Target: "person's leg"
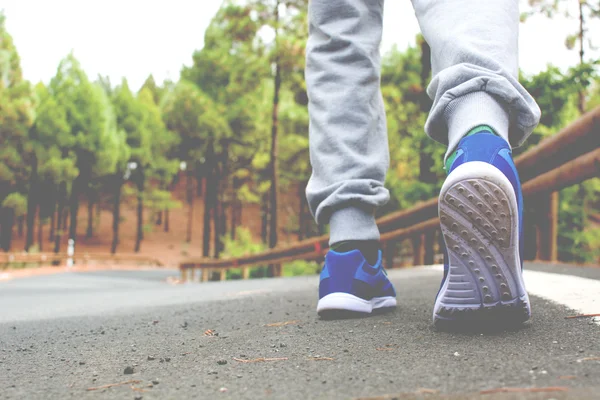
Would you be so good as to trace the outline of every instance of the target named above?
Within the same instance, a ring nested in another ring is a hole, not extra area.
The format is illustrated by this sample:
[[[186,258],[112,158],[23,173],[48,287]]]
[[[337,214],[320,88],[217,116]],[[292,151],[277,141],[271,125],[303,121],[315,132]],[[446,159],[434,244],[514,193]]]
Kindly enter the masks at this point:
[[[518,0],[412,0],[424,37],[431,46],[433,78],[427,92],[434,101],[426,126],[427,133],[434,139],[448,145],[445,164],[448,176],[440,192],[439,211],[442,231],[447,249],[444,278],[434,306],[434,322],[438,324],[475,321],[521,323],[530,317],[529,301],[522,277],[522,199],[520,183],[512,158],[511,145],[520,145],[539,122],[540,111],[534,100],[518,82],[518,31],[519,17]]]
[[[381,256],[377,246],[379,234],[374,215],[376,208],[386,203],[390,192],[383,186],[389,162],[389,155],[384,107],[380,89],[380,59],[379,48],[382,31],[383,0],[310,0],[309,5],[309,34],[306,59],[306,81],[309,100],[310,127],[309,131],[311,163],[313,170],[306,192],[311,211],[319,223],[330,223],[330,243],[333,250],[328,253],[322,275],[320,290],[319,312],[331,309],[341,309],[368,312],[379,306],[373,298],[386,297],[395,304],[395,293],[387,281],[385,291],[368,289],[373,285],[379,285],[385,277],[380,265]],[[378,266],[379,272],[370,278],[362,277],[366,286],[359,290],[353,286],[357,269],[364,260],[365,256],[371,264]]]
[[[423,35],[431,48],[433,78],[427,92],[434,102],[425,129],[430,137],[448,146],[448,157],[460,140],[467,132],[480,125],[487,125],[513,146],[521,145],[539,122],[540,110],[534,100],[518,82],[518,53],[519,7],[518,0],[412,0]]]

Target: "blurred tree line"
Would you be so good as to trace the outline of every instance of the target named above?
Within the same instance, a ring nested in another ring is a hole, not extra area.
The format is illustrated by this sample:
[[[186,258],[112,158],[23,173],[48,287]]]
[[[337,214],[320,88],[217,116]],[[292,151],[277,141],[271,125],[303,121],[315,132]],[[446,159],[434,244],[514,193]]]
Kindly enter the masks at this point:
[[[169,210],[181,206],[171,191],[182,179],[185,186],[185,201],[189,214],[186,240],[191,242],[193,217],[203,219],[203,255],[218,258],[226,250],[226,243],[233,249],[245,206],[253,204],[260,209],[261,248],[276,246],[283,231],[301,239],[325,232],[313,223],[303,194],[309,175],[307,94],[304,79],[304,50],[307,33],[307,0],[225,0],[205,33],[204,48],[193,53],[191,66],[182,67],[179,81],[156,83],[151,75],[137,92],[124,80],[115,86],[104,76],[91,81],[72,53],[62,61],[50,83],[33,85],[22,78],[18,53],[0,15],[0,246],[4,251],[15,250],[11,244],[14,235],[25,235],[25,250],[60,251],[65,237],[94,236],[95,213],[101,208],[113,210],[111,250],[140,251],[147,225],[159,225],[169,231]],[[402,51],[394,47],[383,56],[381,85],[387,111],[391,163],[386,184],[392,194],[390,203],[379,211],[380,216],[436,196],[445,176],[442,164],[444,148],[427,138],[422,130],[431,102],[424,91],[431,76],[430,49],[420,35],[414,46]],[[514,151],[519,154],[600,104],[600,80],[597,74],[597,61],[585,56],[586,29],[583,23],[580,33],[566,41],[571,48],[580,43],[580,63],[566,72],[551,66],[535,76],[521,76],[521,81],[537,100],[542,110],[542,122],[525,146]],[[597,261],[600,254],[600,184],[597,178],[560,192],[559,258],[564,261]],[[137,238],[134,249],[120,249],[119,238],[122,204],[135,205]],[[525,18],[539,12],[550,17],[562,10],[563,2],[532,1]],[[597,15],[598,4],[584,3],[581,19],[589,24]],[[194,215],[194,199],[200,196],[204,204],[203,215]],[[87,212],[87,227],[78,226],[79,215]],[[243,243],[253,243],[244,232]],[[80,210],[80,204],[87,204],[87,210]]]

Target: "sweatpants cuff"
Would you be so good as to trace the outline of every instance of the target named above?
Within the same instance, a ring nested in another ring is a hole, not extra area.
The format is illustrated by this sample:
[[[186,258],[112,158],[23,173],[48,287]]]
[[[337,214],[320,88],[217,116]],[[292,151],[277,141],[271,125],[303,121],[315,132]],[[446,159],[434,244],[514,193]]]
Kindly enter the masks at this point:
[[[348,207],[337,210],[332,214],[329,222],[330,226],[330,244],[348,240],[379,240],[380,234],[375,221],[375,217],[372,212],[368,212],[359,208],[352,207]]]
[[[469,93],[455,99],[449,103],[444,112],[444,116],[448,127],[448,148],[444,160],[444,162],[457,146],[460,141],[469,131],[478,126],[483,125],[490,126],[495,132],[509,143],[508,135],[509,125],[509,115],[507,106],[488,93],[481,91]]]

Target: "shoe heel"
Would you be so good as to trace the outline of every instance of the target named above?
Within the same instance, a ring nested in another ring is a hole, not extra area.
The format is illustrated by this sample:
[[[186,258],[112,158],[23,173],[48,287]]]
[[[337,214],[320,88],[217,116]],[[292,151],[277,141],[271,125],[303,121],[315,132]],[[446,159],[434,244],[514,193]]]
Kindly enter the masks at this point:
[[[529,318],[529,302],[522,278],[519,248],[518,206],[512,186],[502,172],[492,165],[481,162],[469,162],[460,166],[449,175],[441,191],[439,201],[439,212],[441,229],[448,252],[449,269],[447,278],[439,292],[434,311],[434,322],[458,320],[478,320],[497,319],[502,313],[502,318],[522,322]]]

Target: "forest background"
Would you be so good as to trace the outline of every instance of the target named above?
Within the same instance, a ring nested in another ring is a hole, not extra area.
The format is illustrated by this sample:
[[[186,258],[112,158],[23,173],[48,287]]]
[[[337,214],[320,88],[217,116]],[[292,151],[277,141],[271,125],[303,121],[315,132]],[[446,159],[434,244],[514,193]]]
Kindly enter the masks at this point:
[[[7,15],[0,13],[0,252],[64,252],[68,238],[76,242],[76,251],[146,253],[170,265],[189,255],[210,257],[239,256],[325,233],[327,228],[314,224],[303,194],[309,177],[307,94],[304,79],[304,51],[307,34],[307,0],[225,0],[205,31],[203,48],[192,53],[192,64],[181,68],[179,79],[157,82],[151,74],[139,88],[132,88],[126,79],[114,83],[106,76],[89,77],[73,53],[65,55],[50,82],[29,82],[23,78],[18,51],[6,26]],[[381,84],[387,112],[391,165],[386,181],[392,200],[377,215],[403,209],[436,196],[445,176],[441,161],[445,148],[427,138],[422,129],[431,104],[425,90],[431,77],[430,48],[420,35],[414,45],[400,51],[396,46],[383,54]],[[591,28],[600,23],[600,2],[581,0],[530,0],[522,21],[540,14],[548,18],[569,17],[578,21],[579,29],[553,45],[574,50],[579,56],[578,64],[566,70],[550,65],[543,71],[531,76],[521,74],[520,80],[541,106],[543,120],[528,142],[514,152],[520,154],[600,104],[600,79]],[[559,260],[566,262],[598,263],[600,259],[600,179],[596,178],[559,192]],[[319,267],[315,263],[293,262],[284,269],[289,275],[315,273]],[[252,275],[263,276],[268,270],[259,267]],[[399,248],[399,256],[410,249]]]

